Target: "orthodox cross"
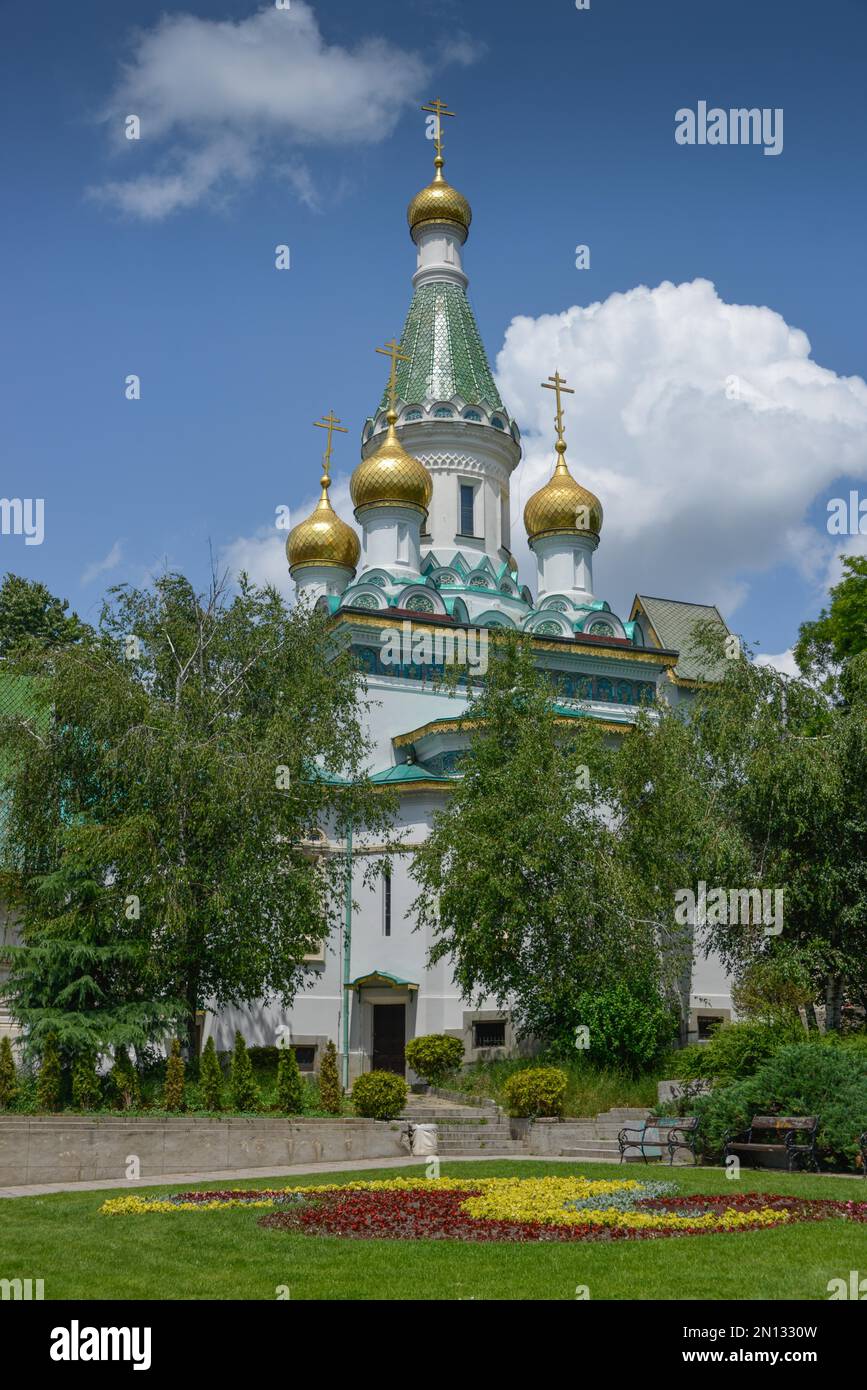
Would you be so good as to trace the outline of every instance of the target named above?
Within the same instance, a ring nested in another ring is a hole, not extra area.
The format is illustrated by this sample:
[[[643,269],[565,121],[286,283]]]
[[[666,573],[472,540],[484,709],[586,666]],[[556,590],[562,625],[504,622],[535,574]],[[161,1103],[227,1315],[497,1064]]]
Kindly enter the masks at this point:
[[[553,376],[549,376],[548,381],[541,384],[543,388],[552,390],[556,393],[557,408],[555,423],[559,442],[563,442],[563,413],[561,396],[563,393],[570,394],[575,394],[575,390],[566,386],[566,379],[561,377],[558,369]]]
[[[443,145],[441,120],[443,116],[454,117],[457,113],[448,110],[447,104],[438,98],[420,108],[424,111],[434,115],[436,119],[434,142],[435,141],[437,158],[442,160],[442,153]]]
[[[328,415],[323,417],[321,421],[313,422],[315,427],[326,429],[328,433],[326,450],[323,459],[323,467],[325,475],[328,476],[332,452],[332,436],[334,432],[348,433],[349,431],[340,424],[339,418],[334,415],[332,410]]]
[[[396,383],[397,361],[411,361],[410,357],[401,353],[399,343],[393,339],[383,348],[377,348],[376,352],[382,355],[388,356],[391,360],[390,376],[387,390],[390,412],[394,411],[396,407],[397,392]]]

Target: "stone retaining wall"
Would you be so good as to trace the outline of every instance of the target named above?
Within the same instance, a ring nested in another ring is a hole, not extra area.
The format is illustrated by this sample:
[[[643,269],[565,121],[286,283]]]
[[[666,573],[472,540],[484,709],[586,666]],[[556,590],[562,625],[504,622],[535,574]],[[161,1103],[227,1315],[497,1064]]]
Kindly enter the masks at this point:
[[[164,1118],[0,1116],[0,1186],[159,1176],[171,1173],[202,1173],[259,1168],[266,1171],[294,1164],[406,1156],[400,1141],[402,1123],[358,1119]],[[138,1173],[129,1172],[131,1158],[138,1158]]]

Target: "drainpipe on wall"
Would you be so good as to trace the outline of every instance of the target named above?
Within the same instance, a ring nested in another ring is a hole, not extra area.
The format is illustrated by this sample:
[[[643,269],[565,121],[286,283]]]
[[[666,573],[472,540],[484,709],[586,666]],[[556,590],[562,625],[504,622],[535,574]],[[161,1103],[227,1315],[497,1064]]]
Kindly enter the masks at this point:
[[[351,821],[347,830],[345,880],[345,916],[343,950],[343,976],[342,1065],[344,1090],[349,1090],[349,1019],[351,992],[351,973],[350,969],[351,953],[353,834]]]

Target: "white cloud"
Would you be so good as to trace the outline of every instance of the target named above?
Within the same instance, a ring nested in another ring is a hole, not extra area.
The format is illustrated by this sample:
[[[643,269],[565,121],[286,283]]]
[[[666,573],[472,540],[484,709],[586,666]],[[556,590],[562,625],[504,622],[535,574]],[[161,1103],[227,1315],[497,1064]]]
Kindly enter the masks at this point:
[[[497,360],[498,380],[505,402],[524,430],[525,459],[513,481],[513,548],[524,572],[535,573],[524,541],[523,504],[552,472],[554,396],[539,385],[557,367],[577,393],[564,399],[571,473],[600,496],[606,516],[594,571],[597,593],[622,610],[635,590],[717,604],[729,615],[746,598],[752,575],[787,563],[818,585],[836,549],[832,537],[805,524],[807,510],[818,495],[824,502],[836,478],[867,477],[867,384],[859,377],[840,377],[811,360],[808,337],[768,307],[725,304],[707,279],[676,285],[642,286],[586,307],[573,306],[561,314],[513,319]]]
[[[759,666],[772,667],[784,675],[792,677],[799,677],[801,673],[795,661],[793,649],[789,649],[782,653],[774,655],[756,655],[755,664]]]
[[[121,542],[117,540],[103,559],[92,563],[86,567],[81,576],[80,581],[82,586],[88,585],[101,575],[118,567],[122,559],[122,547]]]
[[[100,117],[113,133],[115,150],[138,169],[143,161],[148,168],[90,190],[93,195],[131,215],[154,221],[207,199],[221,199],[276,164],[304,202],[315,207],[317,199],[308,167],[298,158],[280,166],[279,157],[296,147],[340,146],[381,141],[391,133],[404,109],[418,102],[429,70],[425,59],[384,38],[370,37],[351,49],[325,42],[310,4],[297,0],[287,11],[270,4],[238,22],[203,19],[187,14],[168,15],[137,36],[132,55]],[[476,60],[482,50],[463,34],[434,53],[439,63],[466,65]],[[129,141],[124,134],[125,117],[134,114],[141,120],[141,139]]]

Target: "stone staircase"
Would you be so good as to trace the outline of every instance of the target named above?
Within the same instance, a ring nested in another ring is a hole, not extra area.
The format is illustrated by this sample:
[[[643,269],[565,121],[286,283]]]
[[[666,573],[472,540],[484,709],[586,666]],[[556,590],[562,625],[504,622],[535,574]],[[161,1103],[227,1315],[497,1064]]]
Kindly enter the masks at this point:
[[[544,1123],[544,1149],[538,1147],[533,1137],[513,1138],[511,1122],[492,1101],[481,1105],[466,1105],[432,1096],[411,1096],[400,1118],[416,1124],[433,1123],[437,1125],[437,1152],[440,1157],[529,1157],[542,1152],[589,1162],[619,1162],[618,1132],[625,1126],[639,1125],[647,1116],[648,1108],[624,1107],[616,1108],[595,1117],[568,1119],[556,1124]]]
[[[564,1144],[560,1151],[562,1156],[593,1162],[620,1162],[620,1156],[617,1136],[623,1127],[639,1126],[648,1116],[648,1108],[618,1107],[592,1118],[580,1119],[564,1122]],[[625,1162],[643,1162],[640,1155],[625,1157]]]

